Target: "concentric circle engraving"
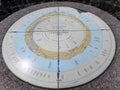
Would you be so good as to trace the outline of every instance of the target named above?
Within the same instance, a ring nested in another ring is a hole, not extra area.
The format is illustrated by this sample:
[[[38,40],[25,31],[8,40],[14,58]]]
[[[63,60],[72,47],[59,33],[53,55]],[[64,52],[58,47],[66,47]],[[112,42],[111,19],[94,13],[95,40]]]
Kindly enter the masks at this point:
[[[59,25],[55,24],[58,22],[58,14],[54,15],[53,15],[41,17],[41,18],[31,24],[29,28],[28,26],[27,32],[26,30],[25,40],[27,44],[32,50],[34,52],[38,55],[41,56],[51,59],[56,59],[56,61],[58,57],[54,57],[58,55],[58,46],[56,46],[58,42],[58,36],[59,38],[59,42],[62,43],[67,43],[65,44],[67,45],[62,44],[60,45],[59,49],[60,59],[67,59],[67,60],[78,54],[82,53],[84,51],[85,47],[87,47],[90,41],[91,37],[90,31],[87,26],[83,25],[85,24],[83,23],[75,17],[74,16],[61,14],[59,16]],[[75,44],[70,46],[69,46],[66,44],[70,44],[71,43],[71,39],[74,39],[73,43]],[[45,26],[45,23],[48,23],[47,26]],[[80,37],[78,41],[75,41],[79,38],[77,37]],[[49,24],[50,22],[50,26]],[[58,32],[59,30],[59,34]]]

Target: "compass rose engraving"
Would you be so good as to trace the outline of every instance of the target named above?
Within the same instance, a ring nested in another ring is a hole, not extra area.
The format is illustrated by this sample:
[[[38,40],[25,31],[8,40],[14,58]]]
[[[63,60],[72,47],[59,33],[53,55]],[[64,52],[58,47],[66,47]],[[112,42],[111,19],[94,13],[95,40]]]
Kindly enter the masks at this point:
[[[33,85],[49,88],[66,88],[81,85],[88,82],[92,80],[101,74],[110,64],[112,60],[115,53],[115,39],[111,29],[106,23],[97,16],[89,12],[84,12],[80,11],[80,12],[76,9],[69,7],[64,7],[60,6],[62,7],[54,7],[44,8],[30,13],[22,17],[13,24],[9,29],[4,38],[2,46],[2,52],[4,60],[9,69],[19,78]]]

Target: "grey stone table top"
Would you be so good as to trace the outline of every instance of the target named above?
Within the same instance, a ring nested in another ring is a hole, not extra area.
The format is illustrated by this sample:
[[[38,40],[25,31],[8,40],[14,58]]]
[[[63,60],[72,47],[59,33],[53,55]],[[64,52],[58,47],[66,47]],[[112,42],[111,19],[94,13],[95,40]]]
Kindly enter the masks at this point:
[[[85,5],[80,3],[66,2],[50,2],[48,3],[40,4],[29,7],[19,11],[11,15],[5,19],[1,22],[0,23],[0,48],[2,45],[2,41],[4,37],[5,34],[11,25],[17,20],[21,17],[35,10],[36,10],[47,7],[56,6],[67,6],[75,8],[79,10],[79,9],[81,10],[90,12],[98,16],[106,22],[110,27],[112,29],[115,36],[116,42],[116,52],[112,63],[111,64],[104,73],[103,72],[100,76],[93,80],[85,84],[80,86],[67,89],[64,90],[120,90],[120,21],[119,21],[114,17],[106,12],[99,9],[91,6],[89,5]],[[5,64],[2,55],[2,50],[0,50],[0,90],[48,90],[48,89],[37,87],[29,84],[19,79],[11,73]]]

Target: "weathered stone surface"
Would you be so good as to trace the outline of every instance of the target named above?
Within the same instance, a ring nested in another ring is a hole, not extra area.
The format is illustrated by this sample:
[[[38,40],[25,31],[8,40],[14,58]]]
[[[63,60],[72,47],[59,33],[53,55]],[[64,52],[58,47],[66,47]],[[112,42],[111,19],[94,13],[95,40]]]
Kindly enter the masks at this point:
[[[111,28],[112,29],[115,36],[116,42],[116,53],[112,63],[111,64],[104,73],[103,73],[97,78],[88,83],[81,86],[71,88],[65,90],[120,90],[120,22],[114,17],[106,12],[103,11],[97,8],[88,5],[80,4],[82,3],[64,2],[49,2],[51,3],[46,3],[32,6],[19,11],[11,15],[5,19],[1,22],[0,23],[0,46],[2,46],[2,41],[4,37],[5,34],[11,25],[17,20],[23,16],[33,11],[43,8],[47,7],[60,6],[67,6],[75,8],[81,10],[90,12],[95,14],[105,21]],[[0,47],[0,90],[49,90],[47,89],[42,88],[34,86],[33,86],[23,81],[22,81],[15,76],[9,70],[5,64],[3,60],[1,49]]]

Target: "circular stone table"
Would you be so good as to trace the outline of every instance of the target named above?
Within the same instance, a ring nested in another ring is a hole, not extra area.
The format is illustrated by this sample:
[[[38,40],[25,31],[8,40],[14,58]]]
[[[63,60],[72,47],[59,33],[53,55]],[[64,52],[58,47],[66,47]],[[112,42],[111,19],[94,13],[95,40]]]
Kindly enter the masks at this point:
[[[120,55],[120,41],[119,37],[120,33],[119,27],[120,29],[120,22],[115,18],[111,15],[106,12],[103,11],[97,8],[91,6],[78,3],[68,2],[50,2],[48,3],[40,4],[29,7],[19,11],[11,15],[5,19],[1,22],[0,23],[0,44],[2,48],[2,42],[5,35],[7,31],[14,22],[15,22],[23,16],[31,12],[42,8],[60,6],[65,6],[74,8],[81,11],[81,10],[84,11],[90,12],[96,15],[106,22],[110,27],[114,34],[116,42],[116,50],[115,55],[111,64],[107,70],[98,77],[95,79],[83,85],[67,89],[65,90],[120,90],[120,59],[119,61]],[[9,70],[5,64],[2,55],[2,49],[1,47],[0,56],[0,90],[46,90],[43,88],[37,87],[29,84],[19,79],[12,73]]]

